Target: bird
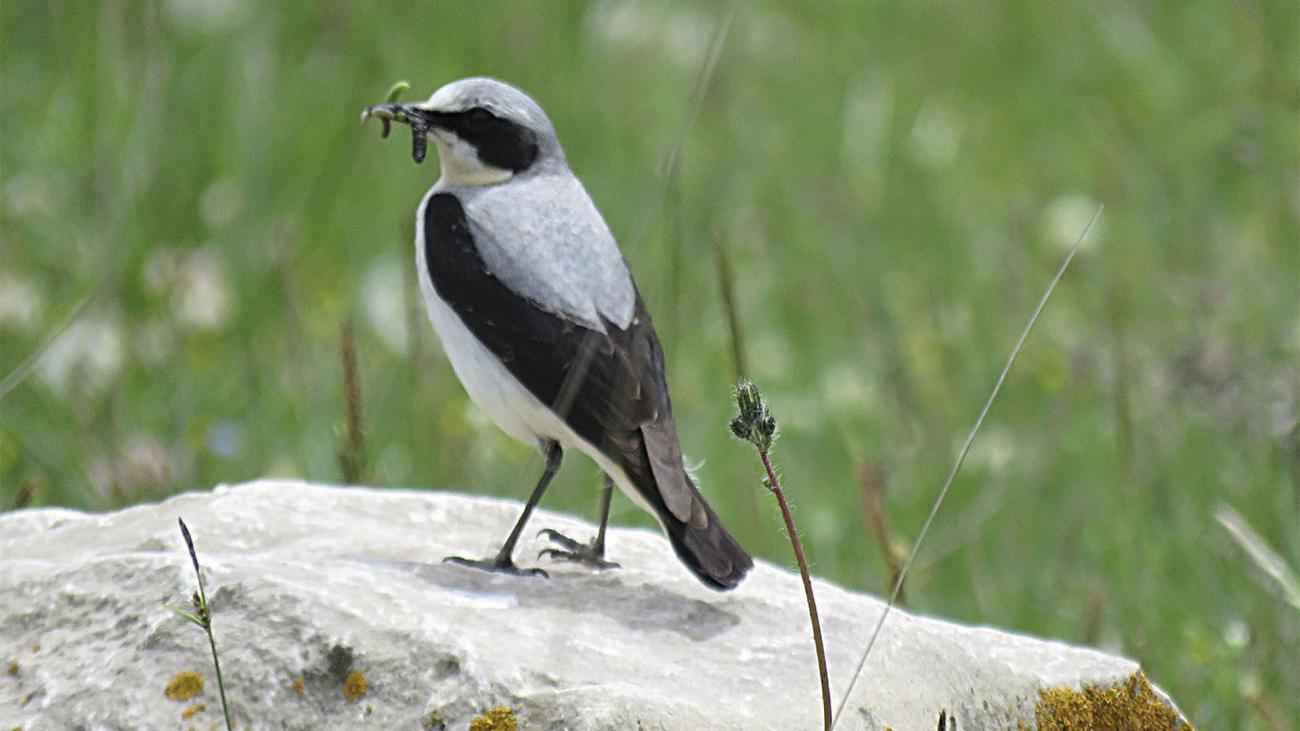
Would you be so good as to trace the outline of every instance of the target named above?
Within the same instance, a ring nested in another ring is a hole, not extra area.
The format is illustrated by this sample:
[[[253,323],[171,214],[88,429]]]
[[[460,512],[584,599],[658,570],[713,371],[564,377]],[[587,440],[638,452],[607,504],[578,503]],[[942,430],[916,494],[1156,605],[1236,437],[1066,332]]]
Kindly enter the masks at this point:
[[[706,501],[686,465],[669,395],[662,347],[645,304],[611,230],[569,165],[552,121],[535,99],[513,85],[487,77],[471,77],[445,84],[423,102],[407,104],[391,101],[366,107],[361,119],[380,118],[387,136],[391,121],[411,126],[414,161],[422,162],[431,139],[440,161],[440,176],[420,201],[416,214],[415,251],[420,292],[445,354],[471,400],[507,435],[539,449],[546,465],[511,532],[496,555],[481,560],[450,556],[448,562],[507,574],[547,576],[542,568],[518,568],[512,556],[521,532],[569,449],[587,454],[604,472],[599,530],[589,542],[580,542],[551,529],[540,532],[553,544],[538,556],[604,569],[619,566],[605,559],[605,539],[613,484],[657,519],[679,559],[705,585],[720,592],[736,587],[752,567],[752,559]]]

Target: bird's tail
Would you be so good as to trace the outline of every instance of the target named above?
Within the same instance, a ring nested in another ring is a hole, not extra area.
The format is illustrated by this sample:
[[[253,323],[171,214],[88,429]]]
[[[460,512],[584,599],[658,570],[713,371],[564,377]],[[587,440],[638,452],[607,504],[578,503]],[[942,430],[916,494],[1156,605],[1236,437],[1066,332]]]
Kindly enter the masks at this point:
[[[743,549],[695,487],[688,475],[687,479],[696,500],[696,505],[690,520],[683,522],[669,515],[664,522],[665,530],[678,557],[700,580],[711,588],[724,591],[734,589],[753,566],[752,557]]]

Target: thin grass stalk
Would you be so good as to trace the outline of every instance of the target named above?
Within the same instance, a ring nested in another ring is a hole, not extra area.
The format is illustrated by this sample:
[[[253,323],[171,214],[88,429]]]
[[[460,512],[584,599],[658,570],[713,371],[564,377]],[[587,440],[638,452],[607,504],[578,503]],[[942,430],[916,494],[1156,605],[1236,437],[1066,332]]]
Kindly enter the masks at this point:
[[[903,550],[895,545],[893,534],[884,505],[884,475],[881,469],[862,460],[857,465],[864,522],[871,530],[879,543],[884,560],[889,571],[889,582],[884,588],[889,590],[901,575],[904,556]],[[905,591],[900,587],[898,601],[905,602]]]
[[[349,484],[359,484],[363,482],[364,460],[363,402],[352,320],[346,320],[341,324],[339,352],[344,381],[344,396],[346,411],[346,420],[344,440],[339,449],[338,457],[345,482]]]
[[[43,481],[39,474],[33,474],[28,477],[24,481],[17,492],[12,504],[8,510],[15,511],[25,508],[31,501],[36,492],[40,487]]]
[[[749,372],[742,328],[735,296],[734,275],[726,245],[721,233],[713,237],[713,246],[723,308],[726,320],[731,348],[733,368],[733,380],[738,381],[749,376]]]
[[[41,344],[35,350],[0,381],[0,399],[9,394],[34,371],[54,343],[58,341],[67,330],[87,311],[87,307],[99,292],[97,291],[84,297],[71,307],[68,313],[55,327]]]
[[[902,589],[905,578],[940,508],[968,454],[975,437],[987,416],[1028,337],[1065,272],[1100,216],[1104,207],[1100,205],[1061,263],[1021,333],[994,385],[989,396],[963,444],[948,476],[933,504],[896,581],[884,610],[874,627],[866,646],[833,717],[832,728],[840,719],[883,626]]]

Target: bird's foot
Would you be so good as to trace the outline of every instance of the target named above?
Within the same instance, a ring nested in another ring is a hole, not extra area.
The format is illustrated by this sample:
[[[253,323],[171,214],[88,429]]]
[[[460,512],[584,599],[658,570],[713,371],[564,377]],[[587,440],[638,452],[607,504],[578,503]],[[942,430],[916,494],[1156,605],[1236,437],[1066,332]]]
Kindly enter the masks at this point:
[[[478,560],[474,560],[456,556],[450,556],[443,559],[444,563],[451,563],[487,571],[519,576],[537,576],[543,578],[549,578],[547,572],[540,568],[518,568],[508,556],[504,559],[497,557]]]
[[[592,569],[600,571],[615,568],[620,568],[620,564],[604,560],[604,547],[603,542],[598,543],[594,538],[590,543],[581,543],[554,530],[544,529],[537,535],[546,537],[550,542],[557,544],[563,548],[547,548],[539,552],[538,558],[547,557],[563,561],[578,563]]]

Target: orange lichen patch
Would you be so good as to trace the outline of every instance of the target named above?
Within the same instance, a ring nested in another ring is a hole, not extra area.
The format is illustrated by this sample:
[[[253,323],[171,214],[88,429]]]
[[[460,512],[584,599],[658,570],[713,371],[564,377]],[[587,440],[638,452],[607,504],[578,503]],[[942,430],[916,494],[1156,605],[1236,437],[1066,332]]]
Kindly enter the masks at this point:
[[[189,719],[206,709],[206,704],[202,703],[197,703],[185,709],[182,713],[182,719]]]
[[[188,700],[202,693],[204,686],[204,678],[194,671],[181,671],[165,686],[165,694],[169,699],[181,701]]]
[[[365,676],[359,671],[353,671],[347,677],[343,685],[343,694],[346,700],[350,703],[355,703],[366,695],[368,688],[368,682]]]
[[[6,671],[8,675],[12,676],[16,676],[20,672],[20,668],[19,663],[15,661],[11,661],[8,666]]]
[[[498,705],[485,713],[473,719],[470,726],[470,731],[517,731],[518,725],[517,719],[511,708]]]
[[[1069,688],[1058,688],[1039,691],[1040,699],[1036,706],[1036,726],[1043,731],[1081,731],[1097,729],[1122,729],[1134,731],[1184,729],[1191,731],[1192,727],[1183,721],[1173,709],[1157,696],[1144,674],[1137,672],[1128,677],[1122,684],[1106,687],[1087,685],[1080,691]]]
[[[305,680],[301,677],[297,677],[292,680],[292,686],[297,696],[301,698],[305,695]]]

